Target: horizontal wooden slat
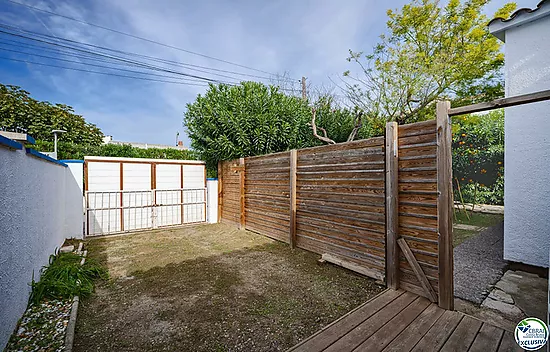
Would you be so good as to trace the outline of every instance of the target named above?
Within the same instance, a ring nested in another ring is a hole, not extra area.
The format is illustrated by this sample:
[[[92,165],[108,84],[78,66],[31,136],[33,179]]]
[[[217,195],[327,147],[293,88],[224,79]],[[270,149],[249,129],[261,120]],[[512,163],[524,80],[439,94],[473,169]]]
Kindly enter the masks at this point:
[[[316,240],[320,240],[328,243],[338,245],[344,248],[352,249],[363,253],[368,254],[374,258],[383,261],[384,257],[385,249],[381,248],[372,247],[359,242],[352,241],[345,238],[341,236],[331,236],[314,231],[308,230],[302,227],[297,227],[297,233],[301,236],[306,236]]]
[[[310,203],[301,201],[298,205],[297,209],[303,211],[307,211],[316,213],[320,213],[337,217],[351,218],[374,223],[383,224],[385,223],[385,215],[380,213],[375,213],[367,212],[359,210],[350,209],[344,206],[339,207],[325,206]]]
[[[378,260],[361,252],[344,247],[313,239],[307,236],[297,234],[297,247],[302,248],[321,254],[327,253],[337,255],[346,258],[351,261],[368,267],[378,271],[383,274],[385,271],[385,264],[383,260]]]
[[[373,215],[384,215],[385,211],[383,204],[373,205],[359,201],[355,198],[350,198],[348,202],[342,198],[329,201],[326,201],[315,196],[311,197],[304,197],[302,196],[297,204],[302,205],[307,205],[326,206],[339,209],[345,209],[368,214]]]
[[[303,217],[316,220],[323,221],[329,223],[336,223],[344,225],[352,226],[369,229],[373,231],[384,232],[384,223],[379,222],[365,219],[359,219],[351,217],[338,216],[329,214],[321,214],[303,209],[298,208],[297,211],[297,217]]]
[[[367,148],[373,146],[384,146],[384,137],[375,137],[372,138],[345,143],[340,143],[333,145],[327,145],[308,148],[300,149],[298,154],[307,155],[317,153],[337,152],[337,151],[357,149],[362,149]]]
[[[385,243],[383,237],[376,233],[371,233],[364,231],[359,234],[355,233],[344,228],[334,227],[318,226],[317,224],[301,221],[297,223],[297,227],[302,229],[308,231],[316,233],[323,235],[336,237],[340,237],[349,241],[360,243],[369,246],[373,248],[383,249],[385,247]]]
[[[407,137],[402,137],[398,138],[398,145],[400,148],[405,146],[416,145],[420,145],[428,143],[432,143],[437,140],[436,139],[436,133],[435,129],[428,134],[423,134],[415,135]]]
[[[343,170],[366,170],[384,168],[384,160],[372,161],[348,162],[341,160],[337,163],[323,164],[303,165],[297,164],[297,171],[320,171]]]
[[[419,122],[409,124],[399,125],[399,136],[404,137],[416,134],[420,131],[423,132],[434,132],[436,129],[436,119]]]

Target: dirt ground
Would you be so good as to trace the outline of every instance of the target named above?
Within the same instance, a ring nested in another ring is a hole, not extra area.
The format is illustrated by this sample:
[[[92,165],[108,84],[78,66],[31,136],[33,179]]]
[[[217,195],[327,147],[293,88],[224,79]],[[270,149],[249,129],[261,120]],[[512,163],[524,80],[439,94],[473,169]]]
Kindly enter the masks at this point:
[[[239,231],[228,225],[214,224],[88,240],[89,257],[98,260],[108,268],[112,277],[110,282],[100,283],[94,296],[82,301],[79,308],[74,351],[279,351],[287,349],[385,289],[372,280],[331,264],[318,265],[319,255],[298,249],[292,250],[287,245],[247,231]]]

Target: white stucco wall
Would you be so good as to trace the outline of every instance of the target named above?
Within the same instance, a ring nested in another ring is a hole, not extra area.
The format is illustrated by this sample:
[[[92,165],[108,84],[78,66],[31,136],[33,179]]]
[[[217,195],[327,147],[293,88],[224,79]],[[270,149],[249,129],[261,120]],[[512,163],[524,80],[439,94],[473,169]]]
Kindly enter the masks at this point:
[[[66,201],[65,212],[65,233],[66,237],[72,237],[82,239],[83,237],[85,215],[84,210],[83,175],[83,161],[64,161],[68,166],[68,170],[72,176],[68,175],[67,174],[65,186],[65,197]]]
[[[504,259],[544,267],[549,266],[550,232],[550,201],[548,196],[550,192],[550,102],[546,101],[509,108],[505,112],[505,218]],[[505,58],[506,96],[515,96],[550,89],[550,16],[520,26],[507,29],[505,33]]]
[[[47,264],[50,255],[63,244],[64,238],[82,236],[82,198],[70,169],[64,166],[30,156],[24,150],[13,150],[0,145],[0,323],[0,349],[3,349],[18,320],[26,309],[33,272],[37,281],[41,267]],[[81,214],[79,219],[72,219],[72,212]]]
[[[218,179],[208,179],[207,182],[207,223],[218,223]]]

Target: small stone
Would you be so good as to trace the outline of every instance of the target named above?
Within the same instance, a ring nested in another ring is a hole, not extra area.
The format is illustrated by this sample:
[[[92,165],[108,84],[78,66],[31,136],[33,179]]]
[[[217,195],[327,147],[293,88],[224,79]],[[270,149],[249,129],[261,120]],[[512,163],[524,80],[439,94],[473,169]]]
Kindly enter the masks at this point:
[[[74,251],[74,245],[66,245],[68,246],[64,246],[60,248],[60,253],[68,253]]]
[[[502,279],[496,283],[495,287],[505,292],[510,293],[517,293],[519,289],[519,287],[514,283],[507,280],[503,277],[503,279]]]
[[[488,297],[494,300],[499,301],[510,304],[514,304],[514,300],[512,296],[505,292],[499,289],[494,289],[489,295]]]
[[[517,318],[522,316],[523,312],[519,308],[514,305],[492,299],[493,298],[486,298],[482,304],[482,306],[488,308],[496,310],[508,316]]]

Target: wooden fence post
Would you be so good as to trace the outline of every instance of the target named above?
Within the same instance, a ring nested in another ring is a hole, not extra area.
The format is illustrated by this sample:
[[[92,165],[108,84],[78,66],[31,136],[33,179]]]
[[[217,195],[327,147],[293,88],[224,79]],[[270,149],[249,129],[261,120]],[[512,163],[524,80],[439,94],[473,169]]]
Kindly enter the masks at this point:
[[[240,180],[240,226],[239,228],[244,230],[246,226],[245,211],[245,161],[244,157],[239,159],[239,164],[241,168],[239,172]]]
[[[218,161],[218,223],[221,223],[222,218],[223,204],[223,172],[222,161]]]
[[[290,150],[290,231],[289,242],[292,249],[296,247],[296,190],[297,154],[297,149]]]
[[[437,122],[437,188],[438,196],[437,203],[439,260],[438,264],[439,270],[439,307],[446,309],[453,310],[454,306],[453,260],[452,233],[452,154],[452,135],[449,115],[450,101],[439,101],[436,106]]]
[[[386,126],[385,153],[386,171],[385,185],[386,197],[386,280],[387,286],[393,289],[399,289],[399,284],[398,274],[399,270],[399,248],[397,243],[398,235],[398,124],[395,122],[388,122]]]

